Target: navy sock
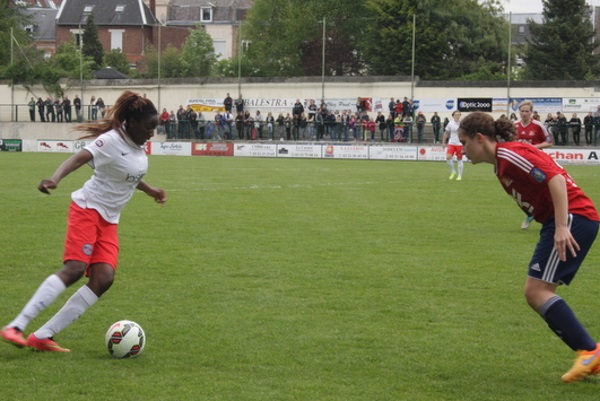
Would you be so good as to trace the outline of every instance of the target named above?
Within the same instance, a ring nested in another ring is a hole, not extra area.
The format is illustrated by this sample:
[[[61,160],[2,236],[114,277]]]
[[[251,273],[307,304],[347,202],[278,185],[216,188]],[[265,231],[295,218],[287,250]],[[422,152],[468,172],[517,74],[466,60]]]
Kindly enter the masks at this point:
[[[596,344],[586,330],[578,320],[574,313],[565,301],[560,296],[556,295],[551,298],[540,308],[539,313],[554,333],[574,351],[585,350],[590,351],[596,349]]]

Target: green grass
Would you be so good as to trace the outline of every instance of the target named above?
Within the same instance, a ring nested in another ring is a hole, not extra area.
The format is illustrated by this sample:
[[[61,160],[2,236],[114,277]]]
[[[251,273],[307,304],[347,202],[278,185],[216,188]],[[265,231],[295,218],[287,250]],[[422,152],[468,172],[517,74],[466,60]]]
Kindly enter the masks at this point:
[[[0,343],[0,398],[8,400],[211,400],[252,401],[545,400],[598,400],[600,377],[567,386],[559,378],[572,364],[573,353],[551,333],[542,320],[526,306],[522,293],[528,262],[537,239],[539,223],[526,232],[519,229],[523,214],[502,190],[488,165],[466,166],[463,182],[449,181],[445,163],[182,157],[151,157],[147,181],[164,188],[170,198],[163,208],[139,192],[123,212],[120,228],[121,254],[115,286],[83,316],[57,336],[58,343],[74,351],[69,355],[39,354]],[[65,179],[51,197],[35,190],[40,179],[49,176],[67,155],[23,153],[0,155],[0,326],[16,315],[42,280],[61,266],[66,211],[71,191],[77,189],[92,172],[85,167]],[[597,318],[600,251],[594,247],[572,287],[560,290],[593,335],[600,339],[600,322]],[[148,336],[148,345],[139,359],[111,360],[103,345],[104,333],[112,322],[127,318],[142,324]],[[582,188],[600,204],[599,168],[570,165],[568,169]],[[27,328],[35,331],[80,286],[76,284]]]

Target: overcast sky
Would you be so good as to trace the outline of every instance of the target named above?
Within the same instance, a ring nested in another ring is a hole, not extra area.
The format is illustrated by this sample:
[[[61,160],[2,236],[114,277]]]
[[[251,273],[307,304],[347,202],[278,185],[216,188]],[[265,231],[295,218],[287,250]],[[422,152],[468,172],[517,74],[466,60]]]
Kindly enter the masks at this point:
[[[522,13],[542,13],[542,0],[500,0],[504,7],[505,12]],[[595,6],[600,6],[600,0],[587,0],[586,3],[591,4]]]

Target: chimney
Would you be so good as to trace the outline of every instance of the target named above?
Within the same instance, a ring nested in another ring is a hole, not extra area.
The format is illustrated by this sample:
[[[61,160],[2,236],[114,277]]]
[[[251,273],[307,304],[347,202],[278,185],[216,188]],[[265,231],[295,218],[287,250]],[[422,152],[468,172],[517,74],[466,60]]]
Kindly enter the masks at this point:
[[[149,0],[149,6],[150,10],[155,17],[157,17],[156,14],[156,0]]]

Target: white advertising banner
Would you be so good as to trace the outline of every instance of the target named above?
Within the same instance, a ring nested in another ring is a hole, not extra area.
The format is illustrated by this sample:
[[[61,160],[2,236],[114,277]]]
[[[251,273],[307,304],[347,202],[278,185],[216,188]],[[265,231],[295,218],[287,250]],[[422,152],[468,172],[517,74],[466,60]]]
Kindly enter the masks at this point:
[[[286,145],[278,144],[277,147],[277,157],[292,158],[322,158],[322,145],[302,145],[292,144]]]
[[[369,147],[362,145],[323,145],[323,158],[350,159],[368,159],[369,155]]]
[[[441,146],[437,146],[433,147],[429,146],[425,146],[423,147],[419,147],[417,153],[418,151],[418,160],[423,161],[446,161],[446,155],[445,148]]]
[[[49,152],[70,153],[74,153],[74,146],[73,141],[69,140],[37,140],[37,145],[36,147],[38,152]]]
[[[563,102],[562,106],[564,113],[584,113],[593,112],[597,111],[600,104],[600,98],[563,98]]]
[[[153,142],[152,144],[151,151],[152,155],[164,155],[187,156],[192,156],[192,146],[191,142]]]
[[[369,146],[369,158],[379,160],[417,160],[417,147],[411,146]]]
[[[547,148],[543,151],[548,154],[559,164],[571,164],[600,165],[600,149],[591,149],[583,148],[579,149],[575,148],[567,149],[551,148]]]
[[[244,143],[240,143],[234,145],[234,156],[249,157],[277,157],[277,144]]]

